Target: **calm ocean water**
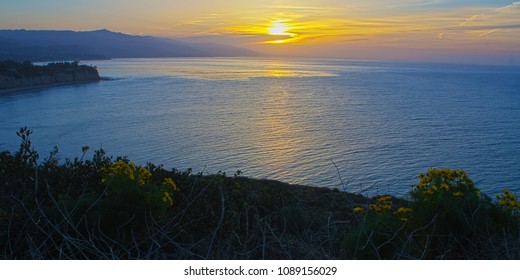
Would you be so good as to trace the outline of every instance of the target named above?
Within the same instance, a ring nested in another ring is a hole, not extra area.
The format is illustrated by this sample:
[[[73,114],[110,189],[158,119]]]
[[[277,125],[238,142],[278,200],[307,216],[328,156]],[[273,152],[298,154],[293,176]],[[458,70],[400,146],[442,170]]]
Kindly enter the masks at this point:
[[[195,172],[213,173],[221,170],[231,174],[240,169],[245,176],[282,180],[287,182],[333,188],[346,184],[346,190],[354,192],[405,194],[417,180],[417,175],[431,167],[444,167],[466,170],[477,186],[490,195],[500,192],[504,187],[520,192],[520,69],[506,67],[421,64],[406,64],[337,60],[213,59],[132,59],[92,62],[104,77],[111,77],[110,81],[19,92],[0,95],[0,150],[15,150],[20,144],[15,132],[24,125],[34,130],[33,141],[38,151],[45,154],[55,145],[59,146],[61,158],[79,156],[82,146],[88,145],[93,150],[102,146],[110,155],[125,155],[142,165],[148,161],[179,169],[193,168]]]

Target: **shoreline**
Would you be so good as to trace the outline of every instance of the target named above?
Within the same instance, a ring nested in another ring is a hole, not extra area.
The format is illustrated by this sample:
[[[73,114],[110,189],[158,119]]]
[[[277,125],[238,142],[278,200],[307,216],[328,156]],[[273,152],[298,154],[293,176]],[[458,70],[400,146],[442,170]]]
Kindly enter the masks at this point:
[[[25,91],[44,89],[54,87],[56,87],[74,85],[86,83],[99,82],[105,80],[111,80],[106,78],[105,78],[101,78],[97,80],[88,80],[78,81],[64,82],[49,84],[40,85],[28,86],[12,88],[4,89],[0,89],[0,95]]]

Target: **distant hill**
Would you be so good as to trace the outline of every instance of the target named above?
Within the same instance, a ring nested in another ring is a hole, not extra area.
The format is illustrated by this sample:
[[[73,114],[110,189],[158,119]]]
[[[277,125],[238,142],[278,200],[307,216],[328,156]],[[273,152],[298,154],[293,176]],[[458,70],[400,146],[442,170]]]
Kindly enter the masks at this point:
[[[249,50],[225,45],[208,43],[189,43],[171,39],[148,36],[140,36],[124,34],[103,29],[94,31],[46,31],[24,30],[0,30],[0,60],[11,59],[21,61],[27,60],[34,61],[81,60],[123,58],[184,57],[239,56],[255,56],[260,54]]]

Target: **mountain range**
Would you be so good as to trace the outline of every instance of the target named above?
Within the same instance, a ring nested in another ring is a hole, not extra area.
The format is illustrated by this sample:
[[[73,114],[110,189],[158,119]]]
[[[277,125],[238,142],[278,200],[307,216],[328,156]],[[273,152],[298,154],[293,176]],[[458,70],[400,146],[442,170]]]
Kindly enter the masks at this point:
[[[188,57],[213,57],[218,56],[227,57],[250,56],[258,56],[259,53],[246,49],[221,44],[209,43],[192,43],[174,39],[149,36],[142,36],[125,34],[104,29],[92,31],[61,31],[25,30],[0,30],[0,60],[11,59],[21,61],[25,60],[36,61],[92,60],[97,59],[124,58]]]

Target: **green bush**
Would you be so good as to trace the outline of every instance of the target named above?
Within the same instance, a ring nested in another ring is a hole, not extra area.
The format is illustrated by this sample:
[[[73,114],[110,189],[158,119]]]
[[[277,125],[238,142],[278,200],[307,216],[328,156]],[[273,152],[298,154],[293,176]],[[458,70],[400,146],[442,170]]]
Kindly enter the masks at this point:
[[[81,157],[60,161],[56,160],[57,148],[40,161],[40,156],[32,147],[30,138],[32,131],[24,127],[17,133],[21,140],[20,148],[14,153],[0,152],[0,258],[9,259],[338,259],[518,259],[520,250],[519,225],[520,204],[515,194],[507,190],[497,196],[495,201],[480,192],[462,170],[432,169],[419,177],[419,183],[413,186],[407,200],[386,195],[370,198],[329,189],[292,185],[276,181],[251,179],[239,176],[240,172],[231,177],[221,172],[212,175],[192,174],[191,170],[184,171],[168,170],[150,163],[145,166],[137,165],[124,157],[107,157],[104,150],[94,151],[92,159],[86,159],[88,147],[83,148]]]
[[[68,159],[61,165],[55,158],[57,148],[39,164],[39,154],[32,149],[30,138],[32,131],[22,127],[18,134],[23,141],[17,153],[1,152],[0,157],[0,172],[2,185],[0,189],[0,227],[5,230],[0,231],[1,245],[9,250],[4,250],[7,258],[36,255],[45,256],[56,256],[60,246],[65,246],[64,240],[85,243],[99,238],[116,241],[121,245],[141,240],[149,233],[153,224],[166,224],[173,212],[174,194],[178,188],[170,177],[152,175],[150,167],[138,166],[120,157],[115,161],[105,156],[104,150],[96,151],[92,160],[82,160],[88,148],[84,146],[82,158]],[[81,255],[70,255],[79,258],[89,258],[95,256],[100,244],[89,244],[93,246]],[[73,249],[69,241],[67,246]],[[35,249],[43,252],[36,253]]]
[[[510,206],[517,206],[516,198],[509,191],[498,197],[507,202],[494,203],[490,198],[479,191],[463,170],[431,169],[425,174],[420,174],[419,183],[413,186],[410,192],[410,201],[407,208],[393,208],[389,196],[380,198],[374,204],[370,204],[368,214],[364,208],[356,208],[361,220],[360,224],[354,231],[347,234],[343,243],[347,253],[346,258],[411,259],[422,258],[437,259],[510,258],[512,253],[517,257],[518,251],[512,251],[507,247],[518,242],[520,225],[517,212],[513,211]]]

